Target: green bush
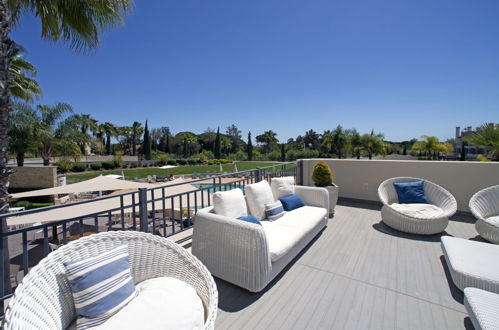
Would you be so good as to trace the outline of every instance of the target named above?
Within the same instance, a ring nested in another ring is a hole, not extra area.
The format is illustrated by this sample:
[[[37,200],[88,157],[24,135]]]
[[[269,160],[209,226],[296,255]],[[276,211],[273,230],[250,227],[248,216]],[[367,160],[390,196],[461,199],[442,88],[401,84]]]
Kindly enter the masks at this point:
[[[161,153],[163,154],[158,154],[155,158],[155,159],[159,166],[161,166],[166,165],[169,159],[168,155],[165,153]]]
[[[196,159],[188,159],[187,161],[189,165],[196,165],[198,162],[198,160]]]
[[[102,167],[102,163],[92,163],[91,165],[90,163],[90,168],[95,171],[97,171],[101,169]]]
[[[38,208],[50,206],[54,205],[54,203],[35,203],[27,201],[19,201],[14,205],[17,207],[24,207],[26,210]]]
[[[187,160],[183,159],[178,159],[177,162],[178,165],[185,165],[187,164]]]
[[[167,161],[167,165],[176,165],[177,163],[178,162],[174,159],[170,159]]]
[[[107,161],[102,163],[102,168],[106,170],[110,170],[115,169],[116,166],[115,165],[114,161]]]
[[[71,168],[71,171],[74,172],[84,172],[86,169],[86,165],[81,163],[74,163]]]
[[[214,158],[214,155],[212,151],[208,150],[204,150],[198,154],[198,156],[201,162],[204,163],[208,161],[209,160]]]
[[[57,167],[60,172],[64,173],[68,172],[71,168],[72,166],[72,162],[68,159],[60,159],[56,164]]]
[[[114,168],[119,168],[124,166],[124,161],[121,156],[122,155],[115,155],[112,160],[112,161],[114,164]]]
[[[323,187],[331,185],[333,180],[332,173],[328,165],[324,161],[320,161],[315,164],[313,168],[312,179],[316,186]]]

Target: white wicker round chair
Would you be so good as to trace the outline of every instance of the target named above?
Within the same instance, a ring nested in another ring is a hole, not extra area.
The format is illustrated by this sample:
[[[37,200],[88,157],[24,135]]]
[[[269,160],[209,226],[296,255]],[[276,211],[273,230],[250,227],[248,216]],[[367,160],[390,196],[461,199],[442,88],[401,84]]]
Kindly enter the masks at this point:
[[[478,233],[485,239],[495,244],[499,244],[499,221],[492,221],[491,217],[499,216],[499,185],[494,186],[483,189],[473,195],[470,200],[469,205],[470,210],[477,219],[475,226]]]
[[[136,284],[148,279],[165,276],[175,278],[190,284],[197,292],[203,303],[205,311],[205,329],[214,329],[215,320],[217,311],[218,293],[213,278],[204,265],[190,253],[170,240],[157,236],[140,232],[124,231],[115,231],[96,234],[77,240],[66,245],[51,253],[30,271],[17,288],[10,302],[5,314],[4,329],[66,329],[76,318],[73,299],[63,263],[96,255],[126,243],[129,247],[129,259],[133,278]],[[165,306],[165,308],[175,308],[175,306]]]
[[[422,179],[407,177],[397,177],[386,180],[380,184],[378,191],[378,195],[383,205],[381,212],[383,221],[387,225],[399,231],[416,234],[429,235],[436,234],[444,231],[448,224],[448,218],[456,213],[457,209],[457,203],[454,197],[446,190],[440,186],[432,182]],[[438,217],[428,218],[415,217],[404,214],[394,209],[390,204],[398,203],[398,196],[393,183],[396,182],[412,182],[419,180],[423,180],[424,184],[425,194],[430,204],[437,206],[443,210],[443,214]]]

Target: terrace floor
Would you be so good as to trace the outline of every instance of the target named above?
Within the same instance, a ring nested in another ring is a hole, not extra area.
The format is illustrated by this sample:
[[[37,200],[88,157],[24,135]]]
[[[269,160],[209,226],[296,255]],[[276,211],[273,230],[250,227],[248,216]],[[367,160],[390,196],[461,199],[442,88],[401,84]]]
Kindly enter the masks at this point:
[[[472,328],[463,305],[463,294],[453,285],[446,267],[440,245],[440,235],[426,237],[399,233],[381,223],[380,206],[348,201],[343,201],[336,209],[336,213],[324,231],[262,292],[254,294],[216,278],[219,294],[219,307],[216,329],[443,329],[455,329]],[[477,239],[472,216],[461,214],[453,217],[444,235]]]

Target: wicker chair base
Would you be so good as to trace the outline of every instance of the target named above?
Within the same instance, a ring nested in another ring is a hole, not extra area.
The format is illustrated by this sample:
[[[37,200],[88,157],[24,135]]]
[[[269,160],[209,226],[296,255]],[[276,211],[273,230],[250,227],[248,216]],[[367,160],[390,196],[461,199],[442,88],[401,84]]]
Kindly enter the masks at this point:
[[[438,218],[430,219],[420,219],[404,216],[397,212],[387,205],[384,205],[381,211],[382,218],[384,223],[390,227],[399,231],[413,234],[428,235],[432,235],[440,233],[444,231],[447,226],[449,221],[447,217]]]

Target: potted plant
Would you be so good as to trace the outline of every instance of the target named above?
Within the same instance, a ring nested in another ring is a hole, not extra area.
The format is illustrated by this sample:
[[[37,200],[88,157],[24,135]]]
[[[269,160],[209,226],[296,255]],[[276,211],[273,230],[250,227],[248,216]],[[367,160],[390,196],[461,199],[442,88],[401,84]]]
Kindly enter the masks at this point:
[[[314,166],[312,176],[313,181],[317,187],[323,187],[327,189],[329,193],[330,204],[329,213],[330,218],[334,213],[334,209],[337,203],[339,191],[339,187],[333,183],[333,179],[332,172],[327,163],[323,161],[318,161]]]

